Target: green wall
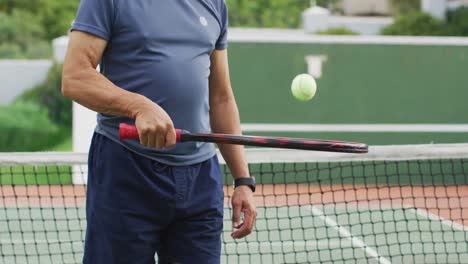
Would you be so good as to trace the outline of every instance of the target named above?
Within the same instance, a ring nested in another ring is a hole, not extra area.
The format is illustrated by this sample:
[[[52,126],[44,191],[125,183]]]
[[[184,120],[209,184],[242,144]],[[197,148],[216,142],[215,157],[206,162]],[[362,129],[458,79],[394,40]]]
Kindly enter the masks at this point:
[[[230,42],[229,52],[232,84],[238,103],[243,123],[301,123],[324,124],[377,124],[381,123],[418,124],[432,123],[441,124],[468,124],[468,46],[438,46],[350,44],[278,43],[252,43]],[[334,138],[350,140],[367,140],[371,144],[388,144],[468,142],[468,133],[300,133],[300,136]],[[307,71],[307,65],[304,58],[309,55],[324,55],[328,57],[322,68],[323,75],[318,81],[318,93],[312,101],[306,103],[295,101],[290,92],[290,84],[295,75]]]

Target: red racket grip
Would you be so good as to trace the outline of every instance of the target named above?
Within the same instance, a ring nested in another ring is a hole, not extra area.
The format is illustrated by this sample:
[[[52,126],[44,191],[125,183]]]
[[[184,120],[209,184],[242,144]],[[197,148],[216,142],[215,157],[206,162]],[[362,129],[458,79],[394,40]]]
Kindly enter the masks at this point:
[[[125,124],[127,123],[121,123],[119,126],[119,136],[121,140],[134,139],[139,140],[139,135],[136,126]],[[181,138],[182,130],[178,129],[176,129],[176,142],[181,142]]]

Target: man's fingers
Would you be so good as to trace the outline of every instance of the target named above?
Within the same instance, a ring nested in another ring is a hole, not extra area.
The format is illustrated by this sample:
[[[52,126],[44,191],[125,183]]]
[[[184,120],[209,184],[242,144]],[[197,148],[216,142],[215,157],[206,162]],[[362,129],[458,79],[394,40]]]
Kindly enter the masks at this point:
[[[242,238],[252,233],[256,216],[254,211],[249,210],[245,210],[244,213],[244,220],[241,227],[237,230],[231,234],[232,237],[237,239]]]
[[[158,149],[160,149],[164,148],[165,144],[165,136],[158,134],[156,138],[156,142],[155,147]]]
[[[148,140],[148,133],[145,131],[137,131],[139,132],[140,144],[146,146],[147,146]]]
[[[250,231],[249,234],[254,231],[254,226],[256,218],[256,210],[252,209],[254,210],[247,210],[247,214],[244,214],[244,218],[248,220],[249,221],[244,221],[245,224],[248,224],[248,230]]]
[[[144,146],[151,147],[155,147],[156,141],[155,136],[153,135],[149,135],[147,138],[147,144]]]
[[[176,143],[176,134],[174,128],[172,127],[167,133],[165,137],[165,147],[168,148],[169,148],[175,145]]]
[[[232,219],[233,227],[235,228],[239,228],[241,215],[242,204],[241,203],[233,202],[233,212]]]

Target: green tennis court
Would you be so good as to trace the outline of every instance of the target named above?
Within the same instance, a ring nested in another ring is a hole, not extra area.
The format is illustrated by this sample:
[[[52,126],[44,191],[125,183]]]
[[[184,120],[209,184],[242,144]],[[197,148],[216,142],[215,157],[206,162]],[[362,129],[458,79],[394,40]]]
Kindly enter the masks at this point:
[[[266,217],[257,221],[255,233],[244,242],[237,242],[230,240],[228,231],[224,237],[227,243],[223,249],[226,254],[222,259],[226,263],[365,263],[460,263],[468,257],[468,229],[456,223],[442,220],[433,215],[415,208],[380,208],[318,207],[313,206],[307,206],[263,208],[258,212]],[[392,223],[385,223],[386,219],[391,219]],[[229,226],[229,220],[224,223]]]
[[[223,165],[225,188],[225,214],[222,255],[222,263],[463,263],[468,257],[468,145],[464,144],[395,146],[372,147],[370,153],[366,155],[249,149],[247,153],[251,171],[260,183],[255,196],[258,215],[254,233],[242,240],[233,240],[230,236],[231,228],[229,199],[233,192],[228,169]],[[80,263],[83,255],[83,243],[86,225],[85,214],[85,203],[86,185],[69,185],[70,179],[77,177],[86,178],[86,155],[51,153],[31,154],[14,155],[8,154],[0,155],[0,176],[2,183],[0,190],[0,263]]]
[[[259,208],[259,219],[256,224],[256,232],[245,240],[239,242],[230,238],[230,228],[225,229],[223,239],[224,243],[222,263],[343,263],[356,262],[379,263],[462,263],[468,256],[468,229],[457,223],[441,219],[434,215],[416,208],[383,208],[318,207],[311,205],[307,206],[275,207]],[[0,212],[1,219],[9,219],[7,224],[0,226],[2,253],[1,263],[80,263],[83,251],[83,242],[85,225],[84,208],[35,208],[10,209],[2,208]],[[230,210],[226,209],[225,226],[230,227]],[[391,223],[385,223],[385,219],[391,219]]]

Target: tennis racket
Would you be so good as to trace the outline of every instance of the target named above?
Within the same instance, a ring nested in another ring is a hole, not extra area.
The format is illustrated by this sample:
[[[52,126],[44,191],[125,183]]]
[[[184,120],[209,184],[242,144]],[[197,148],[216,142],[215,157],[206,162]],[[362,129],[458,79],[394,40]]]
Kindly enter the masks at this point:
[[[207,133],[191,133],[184,130],[176,129],[176,142],[188,142],[192,141],[201,142],[207,142],[223,144],[232,144],[265,147],[306,150],[350,153],[368,153],[368,147],[365,143],[350,142],[331,140],[321,140],[278,137],[250,136],[242,135],[221,134]],[[119,135],[121,140],[135,139],[139,140],[139,135],[136,127],[122,122],[119,127]]]

